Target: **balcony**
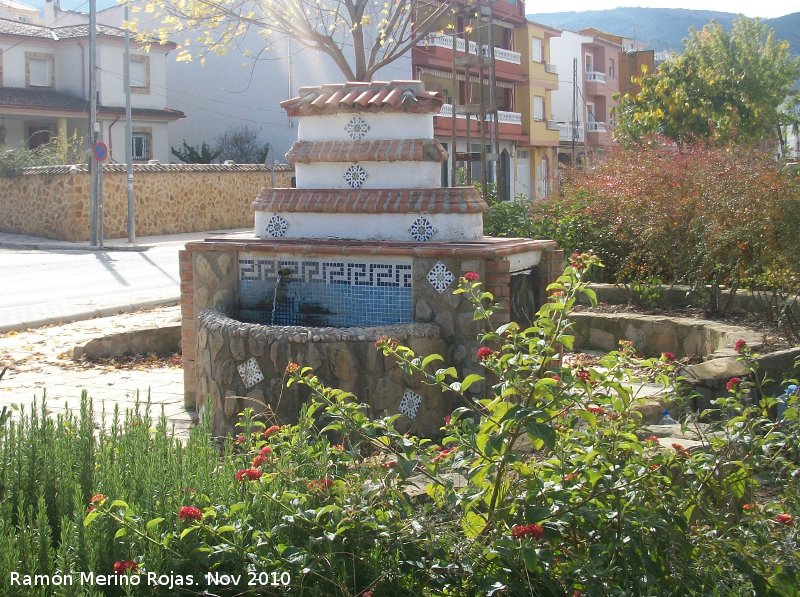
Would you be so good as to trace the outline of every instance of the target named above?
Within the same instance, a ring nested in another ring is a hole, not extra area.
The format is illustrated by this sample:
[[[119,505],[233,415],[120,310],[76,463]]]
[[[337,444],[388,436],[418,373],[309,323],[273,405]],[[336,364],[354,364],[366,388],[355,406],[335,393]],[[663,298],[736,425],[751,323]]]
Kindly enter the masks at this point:
[[[453,50],[453,40],[452,36],[440,35],[430,35],[416,44],[423,47],[427,46],[443,48]],[[520,65],[521,63],[521,53],[498,47],[494,47],[495,60]],[[456,49],[460,52],[465,52],[466,44],[465,40],[461,38],[456,38]],[[476,42],[469,41],[469,54],[478,55],[478,46]],[[489,56],[488,46],[485,45],[481,47],[481,55],[485,57]]]
[[[553,120],[548,120],[546,123],[546,128],[549,130],[561,130],[561,123],[558,122]]]
[[[507,124],[522,125],[522,113],[503,111],[498,110],[498,116],[497,120],[499,124]],[[453,106],[450,104],[443,104],[441,108],[439,116],[452,118],[453,114]],[[492,114],[487,114],[486,122],[491,122],[495,119]],[[455,117],[458,119],[462,119],[466,118],[466,114],[459,114]]]
[[[559,130],[559,142],[570,142],[574,140],[579,142],[583,142],[583,126],[579,124],[575,127],[572,123],[560,121],[555,123]]]
[[[550,63],[545,63],[545,70],[547,73],[554,74],[558,74],[558,69],[556,64]]]
[[[605,73],[596,71],[587,71],[585,74],[586,80],[591,82],[604,83],[606,82],[606,77]]]
[[[607,132],[607,128],[604,122],[591,121],[587,123],[587,132],[594,133],[603,133]]]

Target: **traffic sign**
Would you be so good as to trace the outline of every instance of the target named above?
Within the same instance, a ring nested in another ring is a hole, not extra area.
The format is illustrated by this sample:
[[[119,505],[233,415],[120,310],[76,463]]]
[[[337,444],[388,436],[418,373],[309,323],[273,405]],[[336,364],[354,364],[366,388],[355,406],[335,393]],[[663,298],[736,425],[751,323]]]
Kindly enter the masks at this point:
[[[93,148],[93,152],[94,158],[98,161],[102,162],[106,159],[108,154],[108,150],[106,145],[103,141],[99,141],[94,144]]]

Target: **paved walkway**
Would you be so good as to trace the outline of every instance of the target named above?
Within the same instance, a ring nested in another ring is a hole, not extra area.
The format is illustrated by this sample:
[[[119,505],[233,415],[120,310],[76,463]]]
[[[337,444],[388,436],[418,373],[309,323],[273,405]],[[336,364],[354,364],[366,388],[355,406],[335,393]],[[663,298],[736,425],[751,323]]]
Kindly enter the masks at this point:
[[[186,410],[183,405],[183,374],[178,357],[164,358],[145,357],[135,360],[122,358],[116,361],[93,362],[72,360],[73,348],[91,339],[140,327],[150,327],[180,320],[179,307],[168,307],[46,327],[19,332],[13,331],[0,335],[0,367],[9,367],[0,383],[0,406],[29,405],[36,399],[39,404],[46,394],[48,410],[53,413],[79,409],[82,389],[86,389],[93,401],[98,423],[103,409],[109,416],[117,405],[121,411],[133,407],[138,393],[140,400],[145,401],[149,393],[153,405],[152,414],[158,416],[162,407],[169,422],[175,426],[176,435],[185,437],[193,423],[194,412]]]

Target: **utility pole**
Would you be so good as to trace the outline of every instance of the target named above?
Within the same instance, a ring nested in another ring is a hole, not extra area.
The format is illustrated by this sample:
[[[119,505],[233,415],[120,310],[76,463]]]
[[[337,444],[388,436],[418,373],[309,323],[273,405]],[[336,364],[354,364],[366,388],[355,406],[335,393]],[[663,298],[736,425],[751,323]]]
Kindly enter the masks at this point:
[[[578,62],[577,58],[573,60],[573,83],[572,114],[572,166],[575,167],[576,163],[576,141],[578,134],[578,116],[577,105],[578,107],[577,98],[578,94],[577,79]]]
[[[89,0],[89,93],[90,97],[89,134],[92,151],[97,140],[97,119],[96,66],[96,0]],[[90,227],[89,233],[91,246],[98,246],[98,206],[97,195],[98,187],[97,182],[98,178],[97,171],[100,167],[93,155],[89,160],[90,176],[90,195],[89,199]]]
[[[135,230],[134,180],[133,175],[132,152],[132,125],[131,102],[130,73],[130,35],[126,26],[124,42],[125,43],[124,54],[124,80],[126,107],[125,140],[125,156],[127,176],[127,226],[128,242],[133,243],[136,237]],[[124,9],[124,18],[127,24],[129,17],[129,8],[127,0]]]

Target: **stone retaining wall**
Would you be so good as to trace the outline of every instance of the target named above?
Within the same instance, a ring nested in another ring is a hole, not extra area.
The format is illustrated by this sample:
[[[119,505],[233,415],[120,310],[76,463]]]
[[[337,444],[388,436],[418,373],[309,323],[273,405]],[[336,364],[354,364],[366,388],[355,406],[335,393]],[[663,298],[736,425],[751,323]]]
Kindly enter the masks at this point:
[[[443,353],[444,347],[437,324],[413,324],[367,328],[314,328],[266,326],[241,322],[231,318],[221,309],[207,309],[198,316],[198,355],[196,363],[200,395],[206,396],[213,413],[214,434],[219,436],[234,432],[237,416],[245,407],[253,408],[257,415],[269,410],[281,421],[296,421],[301,405],[307,402],[307,389],[296,385],[286,388],[285,368],[290,361],[310,366],[323,382],[353,393],[371,409],[368,415],[372,418],[402,412],[404,399],[409,405],[417,404],[421,417],[403,417],[400,424],[412,432],[430,436],[438,434],[444,417],[454,409],[453,396],[443,396],[439,390],[407,377],[392,359],[383,356],[373,345],[382,336],[396,338],[419,354]]]
[[[249,227],[253,225],[252,203],[263,187],[271,185],[271,172],[265,165],[176,164],[164,165],[134,165],[136,236],[145,236]],[[86,165],[27,168],[22,176],[0,177],[0,231],[71,241],[89,240],[89,198],[90,176]],[[104,238],[123,238],[127,236],[127,176],[124,164],[104,165]],[[279,165],[275,170],[276,186],[290,187],[293,171],[289,166]]]
[[[737,339],[744,338],[751,348],[758,349],[761,345],[761,336],[747,329],[714,321],[688,318],[658,316],[630,313],[609,314],[605,313],[577,312],[569,315],[574,322],[575,348],[580,349],[590,349],[608,351],[617,350],[619,340],[630,340],[641,354],[648,356],[657,356],[664,352],[671,352],[679,358],[691,355],[699,355],[705,358],[735,355],[734,346]]]

